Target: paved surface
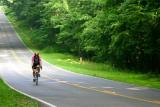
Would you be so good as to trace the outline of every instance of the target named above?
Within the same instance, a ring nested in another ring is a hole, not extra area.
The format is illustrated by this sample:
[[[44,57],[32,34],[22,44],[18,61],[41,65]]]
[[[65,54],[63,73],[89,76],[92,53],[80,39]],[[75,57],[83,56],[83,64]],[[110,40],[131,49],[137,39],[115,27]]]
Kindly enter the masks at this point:
[[[43,61],[43,70],[41,73],[41,77],[39,81],[39,86],[36,86],[32,81],[31,61],[31,57],[32,53],[28,50],[25,47],[17,37],[15,32],[12,28],[10,24],[3,13],[0,13],[0,76],[8,83],[13,87],[23,92],[38,98],[56,106],[57,107],[160,107],[160,90],[146,88],[144,87],[136,87],[136,86],[114,81],[101,79],[88,76],[81,75],[69,72],[51,65]]]
[[[43,103],[39,102],[39,105],[37,106],[42,107],[51,107]]]

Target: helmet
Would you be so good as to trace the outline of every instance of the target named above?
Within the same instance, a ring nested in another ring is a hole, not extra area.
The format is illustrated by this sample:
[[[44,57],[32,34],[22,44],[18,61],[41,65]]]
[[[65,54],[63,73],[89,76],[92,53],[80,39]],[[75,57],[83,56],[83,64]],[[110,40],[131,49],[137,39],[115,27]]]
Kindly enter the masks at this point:
[[[34,55],[38,55],[39,57],[39,52],[35,52]]]

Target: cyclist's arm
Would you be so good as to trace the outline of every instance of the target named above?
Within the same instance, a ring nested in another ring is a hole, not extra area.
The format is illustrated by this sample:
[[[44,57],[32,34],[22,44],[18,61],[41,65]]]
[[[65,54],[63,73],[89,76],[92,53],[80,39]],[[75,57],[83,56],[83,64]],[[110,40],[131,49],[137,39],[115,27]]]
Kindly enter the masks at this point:
[[[31,63],[33,67],[34,59],[34,54],[32,57],[32,62]]]
[[[42,62],[41,57],[39,57],[39,62],[42,70]]]

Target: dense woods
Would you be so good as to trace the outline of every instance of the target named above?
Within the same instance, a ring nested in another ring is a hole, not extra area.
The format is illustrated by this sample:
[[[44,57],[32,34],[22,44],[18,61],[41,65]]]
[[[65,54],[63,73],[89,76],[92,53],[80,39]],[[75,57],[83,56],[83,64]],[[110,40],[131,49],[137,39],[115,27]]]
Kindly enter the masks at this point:
[[[137,69],[146,70],[151,70],[155,72],[160,72],[160,7],[160,0],[15,0],[11,1],[3,0],[5,4],[9,7],[10,11],[7,13],[14,14],[18,20],[22,20],[32,29],[36,29],[37,36],[32,38],[38,45],[39,48],[58,48],[62,51],[69,52],[75,55],[80,56],[93,61],[107,63],[109,62],[115,66],[122,68]]]

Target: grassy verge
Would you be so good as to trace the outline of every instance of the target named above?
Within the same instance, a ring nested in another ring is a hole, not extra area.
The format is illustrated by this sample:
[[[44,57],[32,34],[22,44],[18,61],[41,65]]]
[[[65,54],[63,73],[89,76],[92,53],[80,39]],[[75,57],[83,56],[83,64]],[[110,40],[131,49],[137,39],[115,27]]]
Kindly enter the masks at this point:
[[[159,88],[160,90],[160,76],[155,75],[151,74],[146,74],[138,73],[134,71],[125,70],[121,70],[114,68],[111,65],[107,64],[109,65],[99,63],[95,63],[87,61],[84,61],[83,64],[79,64],[79,62],[78,58],[73,56],[69,54],[63,53],[58,53],[55,51],[49,48],[45,48],[47,49],[39,50],[41,54],[41,55],[44,59],[53,64],[63,68],[69,70],[73,72],[90,75],[103,78],[110,79],[123,82],[130,83],[138,85],[150,87],[155,88]],[[14,18],[10,16],[8,16],[9,19],[12,23],[15,29],[27,46],[33,50],[37,50],[35,46],[34,46],[31,38],[34,36],[36,36],[36,34],[35,30],[31,30],[20,21],[14,20]]]
[[[7,86],[6,86],[2,80],[0,78],[0,107],[38,107],[38,103],[35,101],[34,101],[31,99],[25,96],[20,94],[21,93],[18,93],[11,89]]]

